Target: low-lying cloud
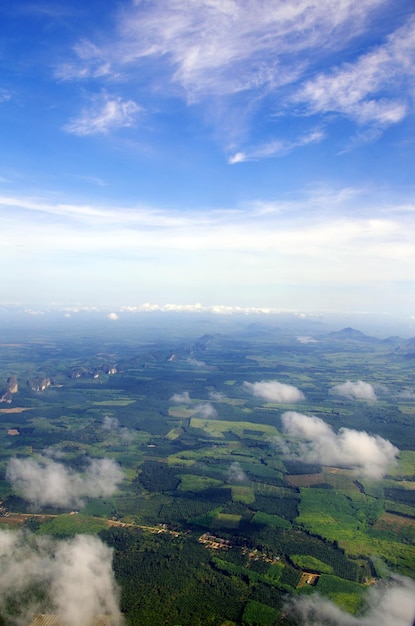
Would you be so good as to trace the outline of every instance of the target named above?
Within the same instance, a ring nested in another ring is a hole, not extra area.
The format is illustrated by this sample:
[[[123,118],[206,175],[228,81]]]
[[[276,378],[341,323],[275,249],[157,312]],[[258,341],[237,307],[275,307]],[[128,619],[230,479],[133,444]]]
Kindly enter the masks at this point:
[[[119,595],[112,568],[112,549],[105,545],[99,538],[86,535],[79,535],[72,539],[64,541],[55,541],[50,538],[38,537],[21,531],[17,532],[0,530],[0,614],[7,624],[14,626],[26,626],[39,613],[57,614],[61,621],[69,626],[92,623],[93,618],[100,615],[111,614],[114,625],[120,626],[123,622],[119,607]]]
[[[133,439],[134,435],[132,431],[125,427],[120,425],[119,420],[115,417],[109,415],[105,415],[103,420],[102,425],[103,430],[108,431],[114,433],[118,435],[125,440],[129,440]]]
[[[305,400],[305,396],[299,389],[294,386],[274,381],[261,381],[253,383],[247,382],[242,383],[244,388],[255,397],[257,397],[268,402],[287,403],[295,403]]]
[[[214,418],[218,415],[216,410],[213,405],[207,402],[203,403],[201,403],[195,406],[194,408],[197,415],[203,418]]]
[[[38,460],[13,458],[8,463],[6,474],[7,480],[11,482],[13,489],[37,507],[49,505],[67,508],[82,507],[87,498],[113,495],[123,478],[122,469],[112,459],[91,459],[84,472],[77,472],[61,463],[46,457],[42,457]]]
[[[178,393],[174,393],[170,399],[170,401],[174,403],[175,404],[189,404],[192,402],[188,391],[184,391],[186,392]]]
[[[247,477],[241,466],[239,462],[235,461],[231,465],[228,471],[228,481],[231,482],[242,482],[248,479],[247,478]]]
[[[361,380],[356,382],[348,381],[344,383],[336,385],[330,389],[330,393],[348,398],[349,399],[357,400],[361,399],[366,401],[375,402],[377,398],[375,390],[372,385]]]
[[[210,391],[209,394],[209,396],[212,401],[221,402],[225,400],[226,398],[225,394],[222,392],[214,391]]]
[[[343,611],[327,599],[323,598],[317,594],[293,598],[285,605],[285,612],[291,617],[295,619],[297,624],[304,626],[355,626],[412,626],[415,622],[415,582],[407,577],[395,576],[386,585],[383,583],[371,589],[367,597],[368,608],[363,615],[358,617],[353,616]]]
[[[277,443],[287,455],[295,457],[307,463],[316,463],[354,469],[363,477],[374,480],[382,478],[391,466],[396,465],[396,460],[399,450],[389,441],[377,435],[370,435],[366,432],[341,427],[336,434],[331,426],[318,417],[304,415],[290,410],[281,416],[284,431],[291,439],[284,441],[278,440]]]

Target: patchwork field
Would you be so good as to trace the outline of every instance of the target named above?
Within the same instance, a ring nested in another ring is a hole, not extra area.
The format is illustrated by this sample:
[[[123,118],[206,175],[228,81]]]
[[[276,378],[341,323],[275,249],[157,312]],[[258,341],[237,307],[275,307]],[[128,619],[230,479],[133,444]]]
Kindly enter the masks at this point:
[[[262,624],[292,626],[282,611],[288,597],[318,592],[353,615],[362,609],[369,581],[376,585],[392,571],[415,580],[415,411],[410,394],[413,383],[413,362],[382,342],[345,342],[343,347],[326,338],[307,344],[272,330],[270,337],[210,335],[186,344],[172,338],[152,342],[127,336],[117,342],[102,337],[79,342],[57,337],[54,345],[41,339],[28,350],[26,342],[1,348],[0,373],[5,385],[12,374],[20,383],[10,405],[0,407],[0,520],[2,527],[23,526],[36,534],[62,538],[84,533],[99,535],[114,551],[114,565],[128,625],[169,623],[193,626],[195,616],[210,614],[212,626]],[[373,384],[379,397],[375,402],[333,394],[336,385],[361,379]],[[69,499],[47,499],[44,476],[56,472],[72,490],[85,490]],[[369,451],[390,453],[378,474],[371,472]],[[36,392],[26,381],[53,378],[53,386]],[[282,389],[301,391],[304,397],[298,403],[279,395]],[[326,452],[335,449],[341,457],[338,463]],[[366,453],[355,455],[363,439]],[[355,437],[345,457],[348,436]]]

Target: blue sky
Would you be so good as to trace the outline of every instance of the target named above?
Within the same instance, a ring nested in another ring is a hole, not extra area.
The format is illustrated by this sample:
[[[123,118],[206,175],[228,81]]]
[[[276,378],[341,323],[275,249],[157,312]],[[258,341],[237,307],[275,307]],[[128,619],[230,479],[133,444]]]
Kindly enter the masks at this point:
[[[0,127],[0,256],[3,267],[1,302],[47,306],[51,304],[121,307],[171,303],[257,307],[304,311],[362,311],[414,315],[415,257],[415,122],[415,8],[410,0],[194,0],[24,1],[3,0],[0,7]]]

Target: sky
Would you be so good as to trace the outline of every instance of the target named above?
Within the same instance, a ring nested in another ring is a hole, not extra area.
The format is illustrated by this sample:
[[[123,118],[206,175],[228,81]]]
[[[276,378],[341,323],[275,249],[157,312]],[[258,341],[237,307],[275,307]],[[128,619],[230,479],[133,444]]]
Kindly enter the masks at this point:
[[[0,7],[0,261],[3,267],[0,304],[131,307],[168,304],[271,308],[276,310],[377,312],[407,316],[414,315],[415,241],[414,165],[415,159],[415,9],[412,0],[140,0],[44,0],[2,0]]]

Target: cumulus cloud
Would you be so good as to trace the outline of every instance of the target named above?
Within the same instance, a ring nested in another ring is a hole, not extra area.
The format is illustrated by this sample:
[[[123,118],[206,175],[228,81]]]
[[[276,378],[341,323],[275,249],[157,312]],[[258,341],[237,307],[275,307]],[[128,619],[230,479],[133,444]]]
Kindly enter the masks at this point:
[[[297,336],[296,338],[298,342],[304,344],[315,343],[319,342],[317,340],[310,336]]]
[[[317,594],[293,598],[285,606],[286,613],[302,626],[353,626],[413,626],[415,619],[415,584],[413,580],[400,576],[395,576],[386,583],[382,583],[370,590],[367,597],[367,609],[361,616],[355,617],[343,611],[327,599],[321,597]]]
[[[396,464],[396,460],[399,450],[389,441],[377,435],[370,435],[366,432],[341,427],[338,433],[334,432],[331,426],[318,417],[304,415],[290,410],[281,416],[284,431],[290,439],[283,441],[277,440],[277,445],[281,444],[283,452],[306,462],[355,469],[361,476],[374,480],[381,479],[387,472],[390,467]]]
[[[255,397],[257,397],[268,402],[285,403],[293,403],[302,401],[306,398],[299,389],[294,386],[274,381],[261,381],[253,383],[247,382],[242,383],[244,388]]]
[[[195,406],[195,411],[200,417],[205,418],[214,418],[217,416],[217,412],[213,405],[209,403],[205,402],[207,403],[201,403]]]
[[[336,385],[329,390],[333,394],[345,397],[351,399],[356,400],[360,399],[375,402],[377,398],[374,388],[372,385],[361,380],[354,382],[348,380],[347,382],[340,384]]]
[[[209,394],[210,399],[214,401],[219,402],[223,401],[226,397],[224,393],[222,392],[214,391],[210,391]]]
[[[114,312],[112,312],[107,315],[107,319],[114,321],[118,320],[119,318],[118,314]]]
[[[191,365],[198,368],[209,368],[205,362],[197,359],[191,358],[190,358],[187,360],[190,365]]]
[[[118,419],[114,417],[108,416],[110,415],[105,415],[103,420],[102,425],[103,430],[111,431],[119,435],[124,439],[133,439],[133,432],[128,429],[128,428],[121,426]]]
[[[247,478],[247,477],[241,466],[239,462],[238,463],[237,461],[232,463],[228,471],[228,481],[233,482],[242,482],[248,479]]]
[[[123,477],[122,469],[111,459],[92,459],[83,473],[76,472],[63,464],[46,457],[37,460],[31,459],[20,459],[15,457],[10,460],[7,467],[6,477],[11,483],[14,489],[26,499],[37,507],[47,505],[69,508],[82,506],[87,498],[91,498],[112,495],[116,490]]]
[[[111,614],[114,624],[119,626],[123,623],[119,607],[119,595],[112,568],[112,550],[96,537],[81,535],[66,541],[55,541],[49,538],[37,537],[21,531],[15,532],[1,530],[0,535],[0,615],[10,626],[25,626],[39,613],[56,613],[67,626],[76,626],[89,623],[95,616]]]
[[[170,401],[176,404],[189,404],[192,402],[190,398],[189,392],[185,391],[186,392],[178,393],[174,393],[172,397],[171,396]]]
[[[117,418],[109,416],[110,415],[105,415],[103,420],[102,427],[105,430],[110,430],[108,431],[117,430],[119,427],[119,422]]]
[[[415,392],[407,390],[403,391],[398,394],[401,399],[406,400],[415,400]]]

